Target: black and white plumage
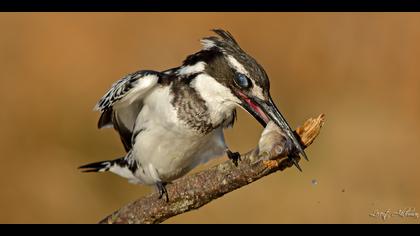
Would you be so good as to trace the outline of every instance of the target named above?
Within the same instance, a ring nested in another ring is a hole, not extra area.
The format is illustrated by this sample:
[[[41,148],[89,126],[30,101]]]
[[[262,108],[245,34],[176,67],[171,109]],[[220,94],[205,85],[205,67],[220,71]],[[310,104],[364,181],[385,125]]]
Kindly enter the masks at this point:
[[[305,155],[302,148],[285,120],[273,103],[269,94],[269,81],[266,73],[256,60],[244,52],[230,33],[222,30],[213,30],[219,37],[212,36],[202,39],[203,49],[187,57],[181,66],[161,72],[146,70],[139,71],[129,75],[114,83],[110,90],[100,99],[95,108],[102,113],[97,127],[113,127],[119,134],[127,154],[122,158],[111,161],[98,162],[82,166],[85,171],[110,171],[128,179],[133,183],[152,185],[157,185],[161,194],[166,193],[165,184],[184,175],[199,164],[226,153],[236,162],[239,156],[229,150],[224,140],[223,129],[232,126],[236,118],[236,107],[241,107],[250,113],[264,126],[271,120],[281,128],[296,148],[296,152]]]

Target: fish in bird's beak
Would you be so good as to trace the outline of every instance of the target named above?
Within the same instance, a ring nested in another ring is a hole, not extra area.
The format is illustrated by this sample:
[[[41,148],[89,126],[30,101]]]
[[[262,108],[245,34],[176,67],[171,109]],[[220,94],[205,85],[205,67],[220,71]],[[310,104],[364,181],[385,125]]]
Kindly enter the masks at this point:
[[[270,120],[280,127],[287,135],[293,143],[298,153],[302,155],[307,161],[308,159],[302,145],[285,119],[272,100],[270,96],[267,101],[265,101],[256,97],[251,97],[246,96],[243,92],[239,92],[239,96],[242,101],[242,107],[252,115],[259,123],[265,127]],[[292,160],[296,166],[300,169],[296,162],[292,157]]]

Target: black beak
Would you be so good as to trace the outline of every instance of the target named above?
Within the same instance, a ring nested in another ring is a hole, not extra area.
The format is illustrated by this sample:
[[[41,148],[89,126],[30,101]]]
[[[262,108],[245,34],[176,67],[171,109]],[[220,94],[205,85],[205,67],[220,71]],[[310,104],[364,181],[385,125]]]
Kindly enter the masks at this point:
[[[290,127],[286,120],[276,106],[272,100],[270,96],[267,102],[262,101],[258,102],[261,108],[266,115],[283,130],[292,141],[299,154],[301,154],[308,162],[308,159],[300,142],[295,135],[293,131]]]
[[[291,128],[270,97],[267,102],[256,97],[250,98],[245,97],[245,95],[241,94],[241,98],[243,99],[243,107],[261,123],[265,127],[270,119],[281,128],[292,141],[295,147],[299,154],[301,154],[308,162],[308,159],[300,142]]]

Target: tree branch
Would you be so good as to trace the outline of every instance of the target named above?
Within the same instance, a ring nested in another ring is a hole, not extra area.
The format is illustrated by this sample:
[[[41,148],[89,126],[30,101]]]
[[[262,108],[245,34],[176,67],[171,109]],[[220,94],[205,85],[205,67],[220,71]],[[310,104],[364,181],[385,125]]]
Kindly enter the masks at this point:
[[[254,160],[258,159],[257,148],[247,153],[242,155],[238,167],[235,167],[230,160],[198,173],[185,176],[168,185],[167,188],[170,200],[167,204],[164,199],[158,199],[158,194],[154,193],[137,200],[125,206],[108,216],[99,223],[106,224],[143,223],[160,223],[169,218],[200,207],[222,196],[227,193],[251,183],[267,175],[279,170],[281,171],[293,165],[291,161],[285,155],[269,158],[269,160],[254,162]],[[303,126],[298,128],[296,132],[300,138],[302,143],[305,148],[311,144],[319,133],[325,119],[323,113],[316,118],[311,118],[306,121]]]

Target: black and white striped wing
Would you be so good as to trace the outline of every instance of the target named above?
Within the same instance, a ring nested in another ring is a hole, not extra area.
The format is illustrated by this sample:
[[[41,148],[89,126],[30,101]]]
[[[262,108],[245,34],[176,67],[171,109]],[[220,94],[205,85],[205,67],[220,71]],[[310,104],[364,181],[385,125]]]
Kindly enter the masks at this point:
[[[146,71],[144,70],[136,72],[125,77],[113,84],[111,88],[99,101],[95,106],[95,110],[101,111],[101,116],[98,122],[98,128],[114,127],[119,133],[126,151],[130,150],[132,146],[132,136],[135,123],[137,117],[142,108],[142,100],[151,89],[156,86],[160,77],[160,73],[155,71]]]

